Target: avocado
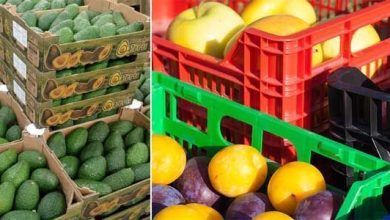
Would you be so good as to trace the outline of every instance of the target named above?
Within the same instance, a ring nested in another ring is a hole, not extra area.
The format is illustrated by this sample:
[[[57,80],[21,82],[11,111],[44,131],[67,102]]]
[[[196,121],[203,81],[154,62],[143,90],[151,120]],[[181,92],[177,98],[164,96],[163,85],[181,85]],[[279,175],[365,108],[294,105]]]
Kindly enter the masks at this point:
[[[101,15],[101,13],[96,11],[87,10],[87,12],[88,16],[91,21],[96,17],[100,15]]]
[[[103,154],[104,148],[102,143],[97,141],[92,141],[88,143],[82,150],[79,157],[82,163],[89,159],[93,157],[102,156]]]
[[[135,182],[137,182],[146,179],[150,177],[150,164],[149,162],[147,163],[140,164],[130,167],[133,169],[135,177]]]
[[[46,168],[39,168],[32,172],[31,179],[37,183],[41,192],[49,192],[54,190],[58,188],[59,184],[59,180],[57,176],[50,170]]]
[[[14,112],[10,107],[6,106],[2,106],[0,109],[0,121],[4,121],[8,126],[12,125],[16,123],[16,116]]]
[[[60,158],[66,155],[66,150],[67,148],[64,134],[62,132],[58,132],[54,134],[48,139],[47,144],[49,147],[57,157],[58,158]]]
[[[70,69],[64,69],[66,70],[57,71],[56,74],[56,78],[60,78],[65,77],[72,75],[72,70]]]
[[[32,12],[28,12],[24,13],[21,17],[29,27],[33,27],[37,26],[37,23],[38,19],[36,15]]]
[[[121,135],[118,131],[115,131],[111,133],[110,134],[107,138],[104,143],[104,148],[105,152],[108,152],[112,150],[112,149],[119,148],[124,148],[124,142]]]
[[[106,159],[102,156],[96,156],[98,157],[93,157],[85,161],[80,167],[78,177],[81,179],[85,179],[98,181],[102,180],[105,176],[106,174],[107,164]]]
[[[121,35],[124,34],[132,33],[136,32],[141,31],[144,29],[144,24],[141,22],[134,22],[134,23],[127,25],[118,29],[117,32],[117,33]]]
[[[41,30],[45,31],[49,30],[52,24],[57,17],[58,17],[59,13],[60,12],[55,12],[49,11],[51,12],[47,12],[40,16],[38,20],[38,26]]]
[[[0,137],[5,137],[7,130],[7,126],[6,122],[2,121],[0,121]]]
[[[0,154],[0,175],[8,169],[14,164],[17,162],[17,151],[14,149],[9,149],[1,153]]]
[[[41,153],[37,151],[33,150],[26,150],[28,151],[24,151],[18,155],[18,161],[25,161],[28,163],[31,170],[32,171],[38,168],[43,168],[47,166],[47,161],[45,156]]]
[[[31,180],[25,180],[27,181],[23,182],[21,186],[17,189],[15,199],[15,209],[18,210],[34,210],[37,206],[39,202],[40,196],[39,187],[37,183]]]
[[[86,66],[86,72],[89,72],[103,69],[107,68],[108,65],[108,61],[103,61],[101,62],[100,62]]]
[[[73,4],[69,4],[65,7],[64,11],[66,11],[69,15],[71,20],[72,19],[76,18],[76,17],[79,13],[79,5],[72,3]]]
[[[115,24],[118,28],[124,27],[124,26],[128,25],[127,21],[124,18],[121,12],[114,11],[112,15],[113,15],[113,20]]]
[[[143,142],[144,138],[144,135],[145,129],[141,127],[137,127],[131,131],[126,135],[125,139],[125,143],[126,147],[129,147],[134,144],[139,142]]]
[[[26,180],[29,178],[30,173],[30,169],[28,163],[25,161],[18,161],[17,163],[12,166],[3,173],[1,177],[1,182],[5,182],[7,181],[13,183],[13,185],[17,188]]]
[[[91,180],[83,179],[78,179],[74,182],[81,188],[85,188],[83,187],[89,188],[89,189],[98,193],[100,197],[111,193],[112,191],[111,187],[107,184],[100,182]]]
[[[106,122],[100,121],[92,125],[88,130],[88,141],[90,142],[95,141],[102,142],[106,139],[110,132],[110,129]]]
[[[130,132],[133,128],[134,127],[132,123],[130,121],[126,120],[120,120],[113,122],[109,124],[109,128],[111,132],[117,131],[118,132],[123,136]]]
[[[70,155],[77,155],[87,143],[88,135],[88,131],[86,128],[80,127],[74,130],[69,134],[66,136],[66,140],[67,154]]]
[[[105,111],[98,114],[98,118],[102,118],[110,116],[117,114],[119,109],[113,109],[109,111]]]
[[[80,6],[84,5],[83,2],[84,4],[84,0],[66,0],[67,5],[74,4],[76,4]]]
[[[138,89],[137,89],[134,94],[133,99],[135,99],[139,101],[143,101],[144,97],[144,94]]]
[[[114,148],[105,156],[107,163],[107,173],[110,174],[114,173],[126,167],[126,153],[124,149],[122,148]]]
[[[3,144],[9,143],[8,140],[4,139],[5,138],[0,138],[0,145]]]
[[[148,96],[146,95],[150,94],[150,79],[146,79],[145,81],[140,88],[141,92],[145,95],[143,96]]]
[[[93,26],[89,26],[75,34],[74,37],[75,41],[80,41],[94,39],[99,38],[100,31],[99,27]]]
[[[65,0],[52,0],[51,3],[51,9],[54,9],[65,8],[66,4]]]
[[[29,0],[24,0],[22,3],[17,6],[16,11],[18,13],[22,13],[32,10],[35,5],[35,3],[33,1]],[[36,18],[35,19],[36,21]]]
[[[7,131],[5,135],[5,138],[10,142],[14,141],[19,140],[22,138],[22,132],[19,126],[18,125],[14,125],[10,127]]]
[[[91,26],[90,21],[86,19],[77,19],[76,21],[76,19],[72,22],[74,22],[73,29],[75,33],[77,33],[81,31],[86,28]]]
[[[93,115],[77,119],[75,122],[75,124],[79,124],[91,121],[96,119],[97,118],[97,114],[93,114]]]
[[[54,219],[62,215],[66,212],[66,202],[65,197],[63,193],[57,192],[53,192],[46,194],[39,203],[37,211],[41,217],[42,220],[49,220]]]
[[[127,88],[127,84],[121,84],[123,85],[112,86],[114,87],[109,87],[107,90],[107,94],[109,94],[119,92],[125,90]]]
[[[74,125],[74,121],[73,120],[69,120],[65,122],[66,123],[60,124],[58,125],[53,128],[53,130],[57,130],[66,128]],[[62,101],[60,100],[59,100],[60,102]]]
[[[110,185],[110,186],[113,191],[118,191],[116,190],[122,189],[131,185],[134,181],[134,173],[132,169],[130,168],[126,168],[119,171],[104,178],[102,182],[107,184]]]
[[[40,1],[36,4],[35,5],[33,8],[33,10],[39,11],[42,10],[47,10],[51,8],[51,6],[50,2],[49,2],[46,0],[42,0]]]
[[[99,35],[101,38],[105,37],[109,37],[117,35],[116,34],[116,29],[117,29],[115,24],[109,22],[107,23],[103,24],[105,25],[100,26],[100,31]]]
[[[104,89],[100,89],[92,92],[86,93],[83,95],[83,100],[87,100],[93,98],[101,96],[104,96],[105,95],[107,90],[105,89],[107,88],[102,88]]]
[[[62,21],[49,29],[50,32],[55,33],[63,28],[68,27],[69,27],[71,31],[72,30],[74,26],[74,24],[73,20],[69,19],[65,19],[67,20]]]
[[[61,157],[60,161],[65,170],[69,176],[69,177],[73,179],[77,177],[77,175],[79,167],[79,160],[77,157],[73,156],[66,156],[62,158]]]
[[[73,42],[74,40],[74,35],[72,29],[69,27],[64,27],[55,32],[55,34],[59,36],[59,44],[63,44]]]
[[[93,25],[97,27],[100,27],[106,24],[107,23],[111,23],[115,22],[113,20],[113,15],[111,14],[106,14],[100,17],[99,18],[96,22],[93,22]]]
[[[126,161],[127,167],[132,167],[132,166],[148,162],[149,158],[149,150],[146,144],[142,143],[136,143],[129,148],[126,153]]]
[[[1,185],[0,183],[0,216],[8,212],[12,209],[14,200],[15,194],[16,189],[12,182],[3,182],[3,180]]]
[[[39,220],[41,219],[39,214],[35,212],[27,210],[15,210],[9,212],[2,217],[1,220]]]
[[[79,22],[81,20],[87,20],[89,23],[89,16],[87,11],[83,11],[79,13],[74,19],[75,22]]]

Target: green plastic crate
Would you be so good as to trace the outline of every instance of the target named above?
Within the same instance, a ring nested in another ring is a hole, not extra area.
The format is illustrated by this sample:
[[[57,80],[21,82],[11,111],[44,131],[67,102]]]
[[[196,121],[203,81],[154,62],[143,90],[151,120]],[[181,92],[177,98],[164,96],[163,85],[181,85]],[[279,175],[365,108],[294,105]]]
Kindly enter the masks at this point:
[[[153,89],[152,127],[154,133],[168,135],[174,138],[189,149],[195,148],[206,151],[208,155],[212,155],[223,147],[231,144],[223,138],[220,127],[223,117],[229,117],[252,126],[252,146],[262,152],[262,133],[267,132],[288,139],[296,148],[298,161],[310,162],[313,152],[353,168],[355,173],[364,176],[364,180],[356,181],[348,191],[336,219],[382,219],[388,213],[382,201],[383,188],[390,185],[390,164],[382,160],[298,127],[289,124],[280,120],[195,87],[163,74],[155,72],[152,79]],[[207,131],[203,131],[177,119],[177,98],[186,100],[207,109]],[[331,185],[327,187],[336,191]]]

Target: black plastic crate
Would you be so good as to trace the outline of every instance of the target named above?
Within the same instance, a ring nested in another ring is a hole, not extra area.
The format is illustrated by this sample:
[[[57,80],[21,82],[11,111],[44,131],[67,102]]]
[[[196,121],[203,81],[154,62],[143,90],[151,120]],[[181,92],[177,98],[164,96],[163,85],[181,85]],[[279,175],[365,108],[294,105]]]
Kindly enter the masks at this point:
[[[390,161],[390,93],[383,89],[383,85],[377,85],[363,74],[358,68],[340,68],[328,77],[329,112],[330,116],[330,133],[333,139],[380,158],[384,160]],[[335,165],[331,167],[347,179],[345,185],[350,186],[353,175],[355,175],[354,171],[341,166]]]

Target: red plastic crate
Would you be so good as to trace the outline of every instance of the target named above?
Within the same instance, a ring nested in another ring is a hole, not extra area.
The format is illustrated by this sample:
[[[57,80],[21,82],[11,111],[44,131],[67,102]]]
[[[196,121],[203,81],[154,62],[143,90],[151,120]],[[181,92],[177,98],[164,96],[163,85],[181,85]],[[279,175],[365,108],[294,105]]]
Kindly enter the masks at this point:
[[[390,42],[388,38],[390,31],[390,1],[374,1],[362,0],[358,1],[334,0],[311,0],[311,4],[315,7],[320,23],[306,30],[287,37],[274,36],[254,29],[246,30],[226,57],[222,60],[181,47],[161,37],[164,33],[156,33],[153,37],[153,70],[165,72],[184,81],[213,92],[253,108],[277,117],[298,126],[318,132],[323,132],[327,127],[327,114],[318,126],[315,122],[314,115],[321,115],[328,103],[327,94],[326,78],[330,72],[340,67],[347,66],[361,67],[382,58],[383,65],[375,75],[377,81],[386,77],[385,73],[389,69],[387,58],[390,54]],[[382,41],[376,45],[354,54],[349,51],[350,42],[353,32],[359,28],[369,24],[374,24],[381,37]],[[312,68],[312,46],[337,36],[341,36],[341,46],[340,55],[317,66]],[[280,139],[267,138],[270,145],[270,157],[275,156],[285,162],[295,157],[294,150],[292,146]],[[238,12],[246,1],[228,1]],[[196,115],[197,110],[186,107],[181,112],[186,116]],[[239,126],[231,126],[232,133],[247,132]],[[284,148],[282,151],[278,150],[272,151],[273,147]]]

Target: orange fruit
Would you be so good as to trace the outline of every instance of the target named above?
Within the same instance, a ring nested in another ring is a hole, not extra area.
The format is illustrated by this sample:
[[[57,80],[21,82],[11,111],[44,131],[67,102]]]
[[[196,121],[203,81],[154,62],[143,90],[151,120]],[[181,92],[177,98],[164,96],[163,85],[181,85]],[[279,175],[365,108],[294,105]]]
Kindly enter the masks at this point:
[[[175,205],[165,208],[158,213],[155,217],[154,220],[223,220],[223,217],[216,211],[214,209],[204,205],[200,204],[192,203],[193,204],[181,205]]]
[[[212,185],[215,190],[227,197],[235,197],[250,192],[255,192],[261,187],[265,180],[267,175],[267,165],[266,160],[254,147],[243,145],[233,145],[223,149],[215,154],[211,160],[208,167],[209,177]]]
[[[186,155],[184,150],[182,146],[173,139],[167,136],[154,134],[152,137],[152,184],[163,184],[167,185],[175,181],[183,173],[186,163]]]
[[[268,185],[268,196],[271,203],[275,209],[284,213],[291,215],[293,215],[299,202],[313,195],[326,189],[326,184],[324,178],[321,173],[317,168],[312,165],[308,163],[296,161],[288,163],[281,167],[272,175]]]
[[[281,212],[275,211],[268,211],[270,212],[265,212],[258,215],[253,218],[253,220],[294,220],[291,217]]]

